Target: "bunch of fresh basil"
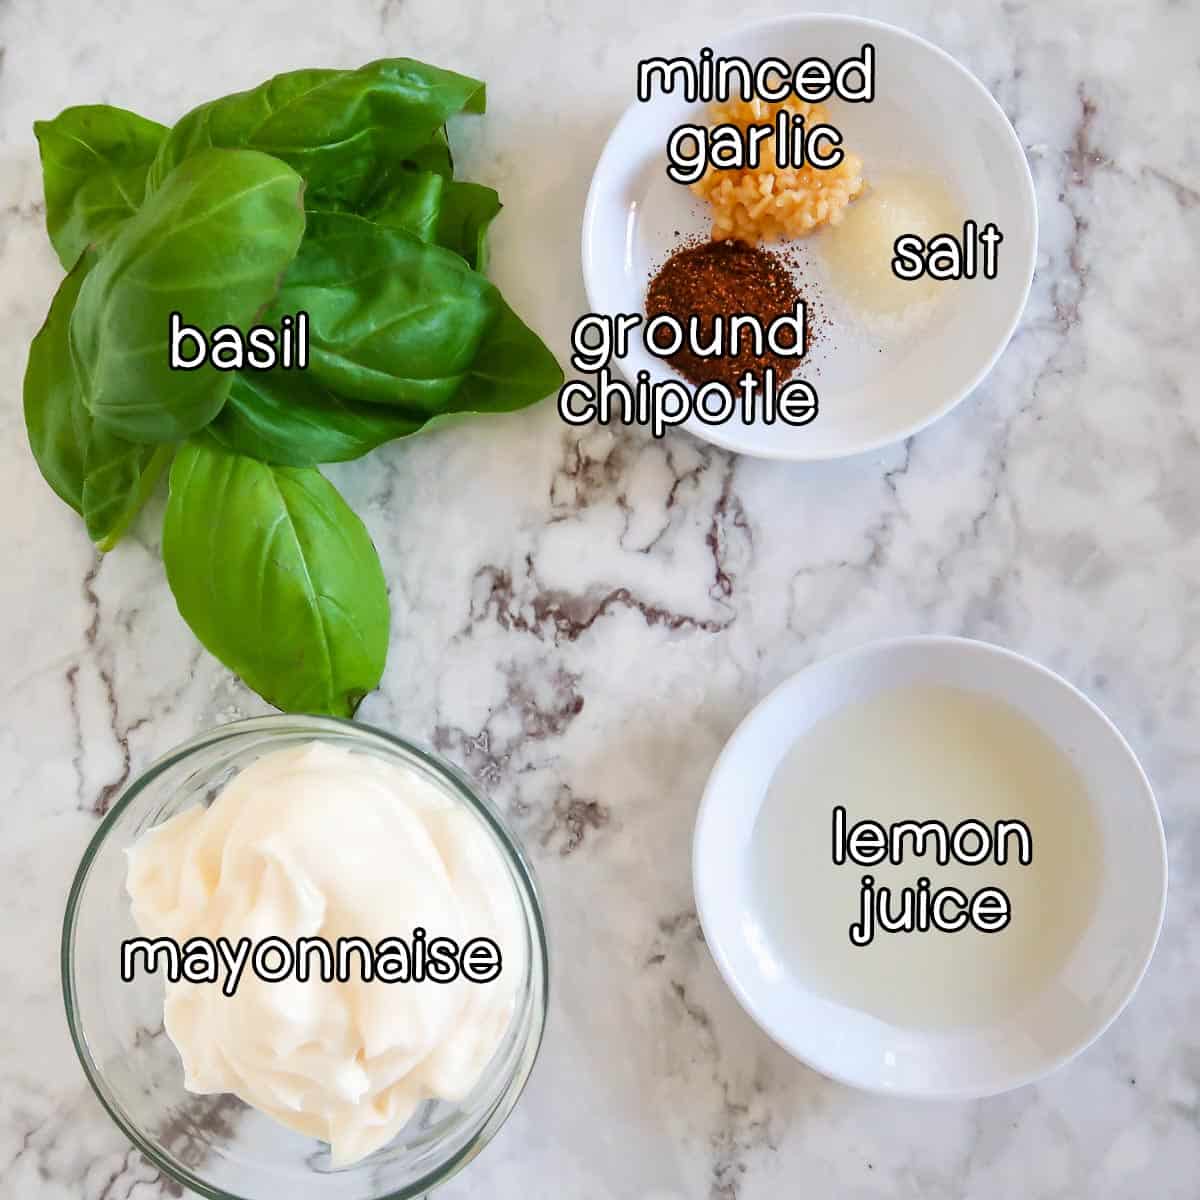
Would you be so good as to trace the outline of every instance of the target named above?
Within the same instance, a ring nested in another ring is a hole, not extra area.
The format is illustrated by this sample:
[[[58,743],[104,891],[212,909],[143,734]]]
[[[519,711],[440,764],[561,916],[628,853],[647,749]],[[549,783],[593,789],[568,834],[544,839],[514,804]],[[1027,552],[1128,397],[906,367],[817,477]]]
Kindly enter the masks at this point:
[[[48,233],[67,274],[31,347],[24,388],[25,417],[33,453],[46,482],[80,515],[101,551],[114,546],[171,464],[162,550],[167,576],[182,615],[204,645],[271,703],[285,710],[349,715],[381,678],[388,644],[389,606],[383,571],[365,527],[316,467],[353,459],[446,413],[510,411],[534,403],[563,382],[558,363],[485,278],[487,228],[501,207],[495,190],[455,178],[445,124],[453,114],[484,111],[483,83],[411,60],[390,58],[353,70],[300,70],[198,107],[170,128],[110,106],[78,106],[35,126],[42,156]],[[171,313],[207,333],[308,313],[310,356],[308,369],[222,370],[208,364],[180,372],[168,364]]]

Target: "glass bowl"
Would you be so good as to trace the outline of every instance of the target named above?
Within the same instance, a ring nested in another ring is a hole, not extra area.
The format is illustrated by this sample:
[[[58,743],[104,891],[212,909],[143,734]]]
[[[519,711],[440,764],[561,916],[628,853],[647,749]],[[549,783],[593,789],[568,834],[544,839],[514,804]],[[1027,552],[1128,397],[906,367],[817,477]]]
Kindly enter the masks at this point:
[[[158,761],[129,787],[104,818],[86,850],[71,888],[63,925],[61,968],[68,1025],[86,1076],[110,1116],[151,1163],[180,1184],[214,1200],[411,1200],[450,1178],[483,1148],[512,1110],[532,1069],[544,1030],[548,979],[546,934],[532,867],[496,812],[460,772],[428,752],[380,730],[331,718],[279,715],[233,723],[198,736]],[[391,1143],[353,1165],[334,1168],[326,1144],[283,1127],[232,1095],[196,1095],[184,1090],[182,1062],[163,1028],[163,983],[160,973],[139,972],[129,984],[120,979],[120,945],[137,934],[125,888],[126,850],[142,832],[196,803],[210,803],[233,775],[267,752],[314,739],[382,757],[414,771],[474,813],[502,855],[524,919],[525,965],[513,1016],[503,1042],[464,1102],[426,1101]]]

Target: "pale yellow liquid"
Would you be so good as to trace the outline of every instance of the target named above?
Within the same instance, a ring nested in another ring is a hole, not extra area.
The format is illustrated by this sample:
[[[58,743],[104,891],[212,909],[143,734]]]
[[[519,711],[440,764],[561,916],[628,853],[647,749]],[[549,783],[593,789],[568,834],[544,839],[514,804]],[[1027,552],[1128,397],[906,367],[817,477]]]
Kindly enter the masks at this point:
[[[1095,903],[1102,850],[1082,779],[1062,751],[1021,714],[1003,703],[952,688],[924,685],[888,690],[823,719],[788,752],[773,778],[753,832],[752,860],[757,905],[771,950],[795,979],[826,997],[900,1026],[933,1030],[990,1022],[1016,1011],[1054,977],[1080,937]],[[841,803],[847,810],[847,828],[866,817],[883,823],[939,818],[952,829],[961,820],[1023,820],[1032,832],[1032,864],[1016,862],[1016,840],[1009,840],[1010,862],[939,866],[932,854],[914,857],[909,840],[903,865],[833,864],[832,809]],[[862,875],[897,889],[928,876],[934,889],[952,884],[971,897],[982,886],[1002,887],[1010,899],[1012,920],[1001,932],[960,931],[892,932],[878,930],[870,946],[852,946],[848,927],[859,919]]]
[[[912,310],[927,310],[955,284],[923,277],[909,282],[896,277],[891,266],[896,238],[910,234],[928,240],[946,232],[961,237],[963,216],[942,182],[934,176],[898,173],[872,180],[866,193],[849,206],[843,220],[823,233],[818,247],[835,292],[857,312],[866,318],[899,317]]]

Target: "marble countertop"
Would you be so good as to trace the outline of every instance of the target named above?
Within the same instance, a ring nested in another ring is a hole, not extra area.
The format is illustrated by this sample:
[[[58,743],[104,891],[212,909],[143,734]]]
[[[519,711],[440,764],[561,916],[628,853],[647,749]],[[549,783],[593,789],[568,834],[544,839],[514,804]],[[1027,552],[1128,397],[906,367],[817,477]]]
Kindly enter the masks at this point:
[[[976,72],[1010,115],[1033,164],[1042,240],[1032,297],[1019,331],[988,381],[950,416],[902,446],[840,463],[798,467],[737,458],[678,433],[657,444],[639,432],[566,429],[551,406],[391,446],[332,474],[370,526],[392,587],[393,629],[387,677],[359,715],[432,743],[483,781],[522,835],[540,873],[557,950],[548,1038],[525,1099],[493,1144],[439,1196],[603,1200],[773,1200],[777,1197],[1194,1200],[1200,1190],[1200,750],[1200,411],[1193,394],[1200,358],[1200,11],[1188,0],[944,5],[900,0],[859,9],[934,39]],[[607,132],[629,98],[635,57],[687,51],[699,35],[787,9],[776,3],[388,0],[82,4],[10,0],[0,8],[0,508],[0,997],[0,1196],[17,1200],[151,1200],[179,1194],[131,1149],[88,1091],[65,1031],[57,961],[60,920],[71,876],[100,815],[135,773],[188,734],[264,707],[201,649],[176,615],[157,557],[156,509],[104,560],[37,475],[23,432],[19,394],[26,350],[60,274],[45,236],[32,122],[73,103],[111,101],[169,122],[193,104],[288,68],[409,54],[486,78],[491,109],[461,143],[468,175],[499,187],[508,207],[496,226],[493,277],[564,359],[569,325],[585,306],[576,248],[588,176]],[[756,1029],[721,982],[700,936],[689,881],[689,840],[700,789],[722,742],[757,698],[812,659],[871,638],[924,630],[991,639],[1038,658],[1089,692],[1125,731],[1155,782],[1166,826],[1173,879],[1163,940],[1136,1000],[1097,1046],[1041,1084],[979,1103],[923,1105],[860,1095],[800,1067]]]

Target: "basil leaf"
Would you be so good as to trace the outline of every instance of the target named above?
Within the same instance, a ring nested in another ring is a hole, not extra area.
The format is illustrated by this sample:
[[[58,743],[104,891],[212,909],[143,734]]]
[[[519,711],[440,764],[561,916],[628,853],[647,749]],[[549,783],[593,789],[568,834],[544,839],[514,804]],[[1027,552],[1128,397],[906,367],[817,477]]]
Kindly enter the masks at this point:
[[[24,411],[31,448],[42,475],[59,497],[84,517],[89,535],[104,552],[115,545],[145,502],[171,454],[171,448],[136,445],[98,427],[82,403],[77,376],[70,353],[68,335],[70,317],[84,279],[97,260],[93,252],[83,256],[63,280],[51,304],[47,319],[32,343],[24,383]]]
[[[527,407],[559,389],[565,380],[562,369],[548,348],[497,293],[498,309],[456,396],[445,412],[508,412]]]
[[[103,553],[109,551],[118,543],[153,491],[176,449],[170,444],[151,446],[131,443],[96,425],[86,456],[86,472],[82,494],[83,504],[82,513],[89,536]]]
[[[71,323],[71,347],[83,387],[83,401],[97,421],[128,440],[148,442],[180,439],[206,425],[223,406],[233,376],[206,363],[190,370],[172,370],[169,363],[169,321],[172,311],[207,334],[221,326],[249,327],[275,293],[282,273],[295,254],[304,231],[301,178],[282,162],[255,151],[209,150],[185,161],[119,230],[81,288]]]
[[[445,125],[434,132],[429,142],[407,156],[401,165],[405,169],[420,171],[428,170],[452,179],[454,172],[453,160]],[[466,111],[477,111],[472,108]],[[478,111],[483,112],[482,106]]]
[[[319,384],[307,372],[273,371],[237,373],[226,406],[207,429],[223,446],[266,462],[299,467],[353,460],[387,442],[411,435],[440,419],[440,415],[513,411],[559,389],[564,377],[555,359],[501,299],[500,310],[458,392],[438,415],[406,414],[403,407],[348,400]]]
[[[394,174],[385,189],[374,198],[362,215],[378,224],[405,230],[423,241],[436,243],[461,255],[473,269],[485,271],[487,258],[486,237],[488,227],[502,207],[497,191],[482,185],[450,179],[431,171],[403,170]]]
[[[389,229],[348,213],[310,212],[307,234],[265,319],[276,324],[285,313],[306,312],[309,318],[309,372],[325,386],[350,399],[402,406],[407,413],[433,415],[444,410],[461,384],[496,308],[497,294],[487,280],[470,270],[460,256],[399,230]]]
[[[310,331],[309,373],[345,399],[388,405],[419,421],[448,412],[517,409],[537,401],[560,385],[563,375],[544,344],[505,305],[497,289],[452,252],[407,234],[345,213],[310,213],[306,237],[267,316],[307,311]]]
[[[182,616],[207,648],[273,705],[287,711],[349,716],[381,677],[388,645],[389,603],[382,569],[367,530],[334,488],[316,470],[273,467],[227,451],[208,438],[192,440],[180,449],[172,466],[163,540],[163,556],[168,579]]]
[[[23,386],[24,413],[30,445],[41,474],[57,495],[76,512],[82,514],[86,450],[92,421],[82,403],[68,339],[69,322],[84,278],[96,260],[92,256],[82,257],[61,282],[53,298],[44,324],[31,342]]]
[[[319,198],[355,205],[364,200],[388,166],[416,155],[428,154],[447,118],[456,113],[485,111],[485,87],[480,81],[408,59],[384,59],[352,71],[304,70],[281,74],[252,89],[210,102],[185,115],[165,139],[150,172],[148,187],[152,193],[179,162],[207,147],[243,147],[261,150],[287,162],[307,180],[310,201]],[[440,159],[441,149],[432,151]]]
[[[166,127],[126,110],[105,105],[88,105],[68,108],[52,120],[34,122],[43,169],[47,232],[64,268],[68,271],[87,247],[100,241],[138,210],[144,197],[147,172],[166,134]]]
[[[435,239],[438,243],[462,255],[474,269],[485,273],[488,264],[487,230],[502,208],[498,193],[490,187],[463,181],[454,181],[446,190]]]
[[[274,464],[301,467],[356,459],[385,442],[416,432],[421,423],[383,406],[347,401],[321,385],[306,372],[272,370],[237,373],[227,403],[207,431],[226,448]]]
[[[436,242],[438,226],[445,190],[454,181],[437,172],[403,169],[396,172],[360,215],[374,222],[407,231],[424,242]]]

